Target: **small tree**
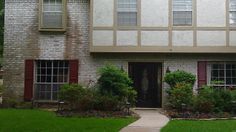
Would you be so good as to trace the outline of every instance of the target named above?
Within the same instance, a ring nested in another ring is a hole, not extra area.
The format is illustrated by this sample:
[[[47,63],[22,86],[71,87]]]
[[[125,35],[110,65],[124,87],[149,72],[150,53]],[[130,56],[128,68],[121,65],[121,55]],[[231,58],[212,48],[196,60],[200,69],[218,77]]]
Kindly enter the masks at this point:
[[[135,102],[136,97],[137,93],[131,86],[132,84],[132,80],[129,78],[127,73],[121,69],[113,65],[109,64],[108,64],[103,67],[99,69],[100,78],[98,80],[99,90],[102,95],[112,96],[116,96],[120,99],[119,100],[123,102],[128,100],[130,103],[134,104]]]
[[[171,86],[170,87],[166,92],[168,93],[168,102],[170,107],[175,109],[180,110],[182,109],[182,105],[184,104],[188,107],[191,107],[193,102],[193,86],[196,80],[195,74],[194,76],[193,74],[183,71],[178,70],[176,71],[165,74],[164,81]]]
[[[191,106],[193,102],[192,103],[193,99],[193,92],[191,84],[179,83],[174,86],[176,87],[174,87],[170,90],[170,94],[168,98],[169,103],[170,107],[178,110],[182,110],[182,105],[184,104],[188,107],[190,107]]]

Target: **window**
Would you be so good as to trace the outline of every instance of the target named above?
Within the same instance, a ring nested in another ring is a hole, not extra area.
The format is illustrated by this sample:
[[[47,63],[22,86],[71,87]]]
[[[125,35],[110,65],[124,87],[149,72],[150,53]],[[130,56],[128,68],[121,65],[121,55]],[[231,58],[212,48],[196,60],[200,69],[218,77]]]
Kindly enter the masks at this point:
[[[137,0],[118,0],[117,10],[118,12],[117,17],[117,19],[118,23],[117,21],[118,26],[137,26]]]
[[[192,24],[192,0],[173,0],[173,25],[176,26],[191,26]]]
[[[229,11],[230,17],[229,16],[230,21],[229,19],[230,22],[231,27],[232,26],[236,26],[236,0],[230,0],[230,13]]]
[[[42,1],[41,5],[40,18],[40,28],[41,30],[46,29],[53,29],[57,30],[60,29],[64,29],[65,27],[65,0],[40,0]]]
[[[208,84],[213,84],[214,87],[222,88],[235,87],[236,85],[236,63],[224,62],[219,63],[219,62],[217,63],[209,63],[208,66],[208,80],[209,80]]]
[[[35,85],[34,96],[36,100],[57,100],[58,98],[58,93],[60,86],[64,84],[69,82],[69,62],[67,61],[48,61],[43,60],[39,61],[36,61],[36,68],[35,81]]]

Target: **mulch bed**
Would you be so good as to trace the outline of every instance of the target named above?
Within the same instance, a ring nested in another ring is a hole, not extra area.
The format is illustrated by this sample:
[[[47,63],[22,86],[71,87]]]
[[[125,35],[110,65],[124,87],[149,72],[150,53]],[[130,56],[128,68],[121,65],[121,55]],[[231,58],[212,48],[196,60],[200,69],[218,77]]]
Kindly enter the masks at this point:
[[[134,112],[130,111],[129,113],[122,111],[98,111],[94,110],[86,111],[77,111],[65,110],[61,110],[63,111],[58,111],[56,112],[58,116],[67,117],[92,117],[105,118],[112,117],[121,118],[133,116],[131,117],[137,117],[137,116]]]
[[[226,112],[216,113],[206,113],[192,112],[188,111],[180,112],[173,110],[166,110],[162,113],[164,114],[170,118],[173,119],[191,119],[191,120],[193,119],[202,120],[200,119],[204,120],[221,119],[235,119],[236,115],[234,112],[234,114]]]

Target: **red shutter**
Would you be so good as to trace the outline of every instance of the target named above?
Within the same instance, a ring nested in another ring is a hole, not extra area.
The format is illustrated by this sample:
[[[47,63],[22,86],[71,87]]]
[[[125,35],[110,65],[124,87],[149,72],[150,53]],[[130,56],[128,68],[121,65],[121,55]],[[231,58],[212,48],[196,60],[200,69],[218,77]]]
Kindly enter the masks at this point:
[[[201,86],[208,84],[207,83],[207,62],[205,61],[201,61],[199,62],[198,63],[198,87],[201,88]]]
[[[33,78],[34,74],[34,61],[32,60],[26,60],[25,63],[25,81],[24,96],[24,100],[27,101],[31,101],[33,97],[33,84],[34,76]]]
[[[74,83],[78,83],[78,71],[79,61],[77,60],[70,60],[69,63],[70,69],[69,82],[70,84]]]

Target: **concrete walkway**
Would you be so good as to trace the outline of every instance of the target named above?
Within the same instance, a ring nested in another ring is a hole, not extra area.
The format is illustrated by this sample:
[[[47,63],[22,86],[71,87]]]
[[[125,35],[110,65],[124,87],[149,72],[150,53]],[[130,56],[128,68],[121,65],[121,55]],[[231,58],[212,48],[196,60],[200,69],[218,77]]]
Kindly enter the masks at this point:
[[[166,117],[166,116],[159,113],[158,110],[134,110],[134,112],[138,114],[141,118],[135,122],[124,128],[119,132],[160,132],[161,128],[163,127],[169,122],[169,118]]]

